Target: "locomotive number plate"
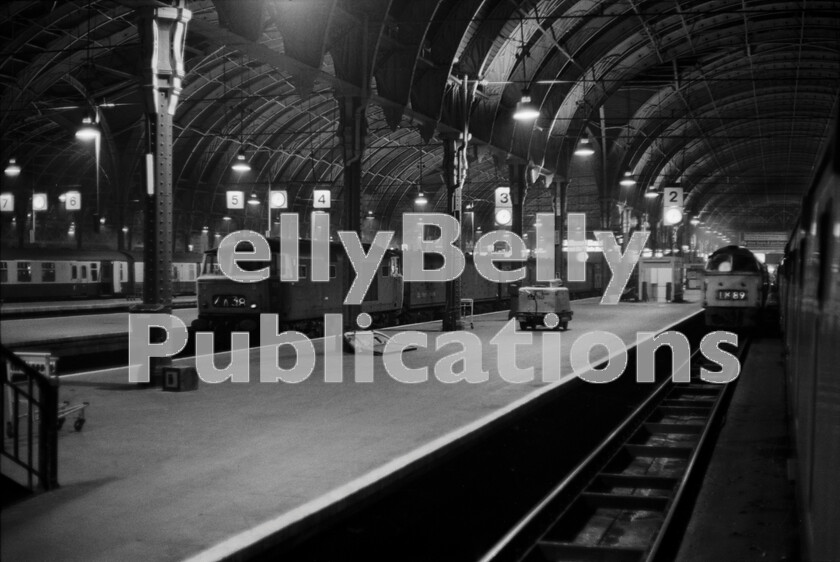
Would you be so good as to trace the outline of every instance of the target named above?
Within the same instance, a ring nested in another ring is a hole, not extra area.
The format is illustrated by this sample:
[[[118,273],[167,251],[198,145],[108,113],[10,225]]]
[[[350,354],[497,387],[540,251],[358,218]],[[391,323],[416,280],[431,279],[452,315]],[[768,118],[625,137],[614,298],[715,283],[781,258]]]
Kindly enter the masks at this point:
[[[717,290],[717,299],[721,300],[742,301],[747,299],[748,295],[748,291],[730,290]]]
[[[230,308],[242,308],[247,306],[247,301],[244,296],[234,295],[217,295],[213,297],[213,304],[215,307]]]

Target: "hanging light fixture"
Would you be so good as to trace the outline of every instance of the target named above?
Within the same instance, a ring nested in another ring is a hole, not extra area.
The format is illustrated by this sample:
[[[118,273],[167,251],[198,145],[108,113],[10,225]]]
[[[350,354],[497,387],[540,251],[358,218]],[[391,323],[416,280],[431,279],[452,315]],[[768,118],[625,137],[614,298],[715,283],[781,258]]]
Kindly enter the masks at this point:
[[[694,226],[696,226],[700,224],[701,222],[699,218],[697,217],[693,217],[690,221],[690,223]]]
[[[636,184],[636,180],[633,178],[632,174],[629,170],[624,173],[623,177],[619,182],[621,186],[627,187],[631,187]]]
[[[649,190],[645,192],[645,197],[651,199],[655,198],[659,196],[658,192],[654,190]]]
[[[261,204],[257,196],[256,192],[252,191],[248,200],[248,204],[254,206]]]
[[[516,121],[531,121],[537,118],[540,114],[539,110],[536,105],[532,102],[529,90],[525,87],[521,93],[521,99],[517,104],[513,116]],[[523,72],[523,82],[527,83],[528,78],[526,68],[526,61],[528,54],[524,38],[524,22],[520,19],[520,30],[521,52]]]
[[[16,158],[10,158],[9,162],[7,166],[4,171],[5,175],[12,177],[18,176],[21,172],[21,168],[16,162]]]
[[[539,110],[532,101],[528,91],[523,89],[521,99],[517,103],[513,118],[519,121],[530,121],[536,119],[540,114]]]
[[[592,156],[595,152],[590,143],[588,136],[584,135],[579,141],[577,147],[574,152],[575,155],[580,156]]]
[[[100,134],[100,130],[91,117],[85,116],[82,121],[82,124],[75,134],[76,138],[85,141],[90,141],[98,138]]]
[[[232,165],[232,169],[237,172],[243,173],[252,170],[245,156],[244,152],[240,150],[237,154],[236,159]]]
[[[421,156],[419,164],[419,169],[420,173],[419,175],[418,194],[414,201],[416,205],[420,206],[424,206],[429,202],[422,191],[423,177],[423,154],[421,149]]]

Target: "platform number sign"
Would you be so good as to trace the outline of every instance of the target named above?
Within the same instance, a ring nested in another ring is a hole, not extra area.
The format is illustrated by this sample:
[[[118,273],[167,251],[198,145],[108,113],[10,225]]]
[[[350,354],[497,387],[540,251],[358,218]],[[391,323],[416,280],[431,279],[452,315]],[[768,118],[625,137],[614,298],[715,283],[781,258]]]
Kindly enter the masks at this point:
[[[508,226],[512,224],[512,202],[510,192],[510,187],[499,187],[495,189],[495,208],[494,217],[496,225],[501,226]]]
[[[11,193],[2,193],[0,196],[0,212],[14,212],[14,195]]]
[[[227,191],[226,194],[227,209],[244,209],[245,202],[244,193],[243,191]]]
[[[288,195],[286,190],[270,190],[270,209],[284,209],[288,208]]]
[[[81,194],[77,191],[68,191],[65,195],[65,206],[66,210],[71,211],[77,211],[81,209]]]
[[[313,193],[313,208],[318,209],[329,209],[331,201],[331,194],[330,190],[316,189]]]
[[[666,187],[663,191],[663,220],[666,225],[672,225],[677,224],[683,220],[683,189],[676,187]]]

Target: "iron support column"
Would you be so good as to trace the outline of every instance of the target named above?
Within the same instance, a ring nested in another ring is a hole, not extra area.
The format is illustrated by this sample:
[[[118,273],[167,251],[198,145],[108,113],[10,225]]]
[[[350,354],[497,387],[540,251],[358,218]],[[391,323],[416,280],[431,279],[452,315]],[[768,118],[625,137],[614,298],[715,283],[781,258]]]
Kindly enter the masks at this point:
[[[367,133],[366,100],[358,96],[342,96],[338,98],[340,114],[338,135],[342,144],[344,165],[343,174],[343,207],[342,230],[355,232],[361,236],[361,203],[362,181],[362,164]],[[361,310],[360,305],[349,305],[344,307],[343,319],[345,331],[356,331],[356,319]],[[344,265],[342,298],[348,294],[352,286],[354,275],[354,271],[349,262]]]
[[[528,186],[527,181],[527,164],[522,162],[514,162],[509,163],[508,169],[509,173],[510,193],[512,208],[512,212],[511,231],[521,238],[523,233],[523,218],[524,204],[527,193]],[[511,307],[510,311],[509,318],[513,317],[517,311],[518,301],[518,289],[522,282],[508,284],[508,294],[510,298]],[[508,262],[510,268],[516,268],[522,264],[515,262]]]
[[[185,8],[185,0],[174,0],[171,6],[159,7],[157,3],[138,8],[139,16],[138,28],[140,37],[143,66],[141,86],[146,108],[146,141],[144,175],[145,187],[143,305],[135,308],[136,312],[170,314],[172,301],[172,250],[173,244],[172,205],[172,124],[185,73],[183,60],[187,23],[191,17],[191,12]],[[161,368],[171,365],[170,358],[152,358],[152,382],[159,380]]]
[[[466,138],[463,133],[441,134],[444,151],[443,168],[447,193],[447,213],[460,222],[461,218],[462,196],[462,187],[466,172]],[[445,306],[442,327],[442,331],[452,331],[464,329],[461,317],[461,285],[460,276],[455,279],[445,283]],[[460,227],[456,244],[458,248],[462,248],[462,237]]]

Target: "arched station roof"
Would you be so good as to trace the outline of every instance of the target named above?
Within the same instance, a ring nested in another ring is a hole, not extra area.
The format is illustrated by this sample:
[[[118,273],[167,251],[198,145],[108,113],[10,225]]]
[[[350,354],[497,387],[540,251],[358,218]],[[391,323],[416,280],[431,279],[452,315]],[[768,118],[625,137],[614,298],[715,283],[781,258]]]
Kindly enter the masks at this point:
[[[361,210],[375,218],[378,228],[397,228],[403,212],[412,211],[418,188],[431,197],[427,210],[445,210],[445,191],[440,174],[443,152],[437,133],[461,130],[466,116],[472,137],[465,200],[474,204],[479,225],[490,220],[494,187],[507,183],[507,162],[528,162],[537,180],[526,201],[526,215],[551,210],[550,183],[569,180],[569,210],[596,214],[603,199],[657,215],[645,192],[679,181],[687,193],[686,210],[722,230],[785,230],[791,227],[837,112],[840,84],[840,3],[826,0],[189,0],[185,85],[174,120],[173,155],[176,229],[186,234],[223,227],[226,191],[234,186],[263,195],[268,185],[289,190],[293,210],[310,210],[314,187],[329,188],[340,206],[343,192],[343,156],[339,131],[338,96],[361,96],[368,100]],[[144,120],[136,10],[140,5],[169,5],[141,0],[75,0],[63,2],[17,1],[0,5],[0,124],[3,162],[16,157],[30,186],[56,191],[79,185],[90,201],[95,162],[89,146],[73,138],[82,117],[98,112],[102,133],[100,197],[104,212],[114,224],[135,222],[142,190]],[[541,109],[535,123],[516,122],[511,115],[524,89]],[[583,134],[594,140],[599,151],[589,163],[578,162],[572,151]],[[233,225],[261,231],[264,212],[248,208]],[[240,149],[248,156],[253,171],[238,176],[229,169]],[[619,188],[618,179],[629,170],[638,182],[631,188]]]

